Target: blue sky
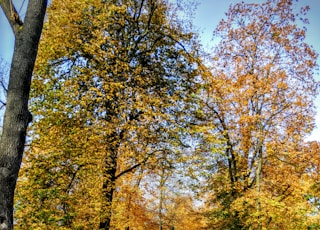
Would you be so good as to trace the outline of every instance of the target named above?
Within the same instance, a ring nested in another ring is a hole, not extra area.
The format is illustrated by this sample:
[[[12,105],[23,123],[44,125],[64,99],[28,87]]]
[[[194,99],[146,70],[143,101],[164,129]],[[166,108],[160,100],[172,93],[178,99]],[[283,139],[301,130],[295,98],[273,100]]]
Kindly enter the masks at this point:
[[[0,57],[4,58],[7,62],[10,62],[12,58],[14,43],[14,39],[13,34],[5,16],[4,15],[4,14],[1,8],[0,11]],[[25,12],[28,1],[17,0],[13,0],[14,3],[16,7],[17,11]],[[21,15],[24,17],[24,14]]]
[[[204,46],[210,46],[213,31],[219,22],[225,15],[225,13],[228,9],[229,5],[240,1],[235,0],[198,0],[199,4],[196,13],[194,23],[199,29]],[[300,0],[298,4],[300,6],[309,5],[311,9],[307,15],[309,19],[310,23],[307,27],[307,31],[306,42],[312,45],[320,54],[320,0]],[[8,63],[11,60],[13,51],[14,42],[13,35],[5,17],[4,16],[2,10],[0,10],[0,57],[4,58]],[[315,139],[320,141],[320,97],[317,97],[316,103],[318,110],[316,121],[318,128],[311,134],[310,140]],[[22,2],[25,2],[24,8],[28,1],[15,0],[17,9],[19,10]],[[246,3],[262,3],[262,0],[245,0]],[[320,75],[316,75],[316,79],[320,81]],[[317,62],[320,64],[320,57]]]
[[[198,0],[199,4],[196,13],[195,21],[196,26],[201,28],[202,32],[202,40],[206,43],[210,42],[212,34],[212,32],[215,28],[220,20],[225,17],[225,12],[227,12],[230,4],[234,4],[242,0]],[[313,45],[316,50],[320,51],[320,0],[301,0],[298,2],[298,6],[302,6],[309,5],[311,9],[310,10],[307,16],[309,19],[310,23],[307,27],[307,42]],[[266,1],[261,0],[244,0],[244,2],[249,3],[262,3]]]
[[[234,4],[241,1],[233,0],[198,0],[199,4],[196,13],[194,23],[198,27],[200,31],[201,38],[206,48],[212,46],[212,33],[215,28],[221,19],[225,17],[225,12],[227,12],[230,4]],[[299,0],[297,7],[308,5],[310,6],[310,10],[307,15],[309,19],[310,24],[306,26],[307,28],[306,42],[314,47],[318,54],[320,51],[320,0]],[[316,140],[320,141],[320,97],[319,95],[315,102],[317,109],[316,122],[317,128],[313,131],[311,135],[307,140]],[[249,3],[262,3],[266,1],[261,0],[244,0],[244,2]],[[319,74],[314,77],[320,82],[320,76]],[[320,57],[318,57],[318,63],[320,66]]]

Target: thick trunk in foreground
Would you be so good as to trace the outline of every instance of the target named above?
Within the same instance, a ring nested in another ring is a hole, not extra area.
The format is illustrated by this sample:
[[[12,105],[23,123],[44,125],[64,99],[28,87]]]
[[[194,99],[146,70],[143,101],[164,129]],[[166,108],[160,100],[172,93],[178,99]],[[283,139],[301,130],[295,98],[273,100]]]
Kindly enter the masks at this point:
[[[8,20],[15,34],[15,47],[11,66],[6,107],[3,126],[3,131],[0,144],[0,230],[6,230],[13,229],[13,208],[14,192],[23,154],[27,127],[32,117],[28,109],[28,102],[32,73],[37,53],[38,45],[43,25],[43,21],[47,4],[47,0],[33,0],[29,2],[24,24],[18,28],[15,23],[17,23],[15,18],[11,15]],[[6,0],[3,0],[0,5],[8,17],[7,6],[10,2]]]

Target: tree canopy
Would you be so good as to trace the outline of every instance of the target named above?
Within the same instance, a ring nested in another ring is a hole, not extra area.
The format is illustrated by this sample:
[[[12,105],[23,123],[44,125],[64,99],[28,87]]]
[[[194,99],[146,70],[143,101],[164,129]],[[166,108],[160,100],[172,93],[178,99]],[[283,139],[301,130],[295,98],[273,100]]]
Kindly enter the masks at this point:
[[[262,4],[250,4],[240,3],[230,6],[226,19],[221,21],[213,34],[221,40],[214,51],[212,64],[212,78],[208,80],[208,89],[205,93],[205,110],[215,127],[213,131],[224,143],[224,151],[215,155],[215,161],[212,167],[214,174],[209,176],[210,186],[212,190],[212,198],[208,202],[213,206],[212,215],[215,220],[215,229],[223,229],[227,227],[231,229],[261,229],[304,228],[309,225],[306,217],[314,212],[314,208],[305,197],[308,190],[314,183],[312,177],[305,169],[310,166],[301,162],[306,156],[304,139],[314,126],[314,100],[319,91],[319,83],[314,80],[313,75],[316,64],[317,53],[305,42],[305,29],[298,27],[292,5],[292,1],[268,1]],[[286,220],[284,224],[283,219],[290,220],[291,227]],[[307,9],[302,10],[302,18]]]
[[[30,108],[34,119],[29,130],[28,146],[24,159],[16,194],[16,229],[152,229],[220,229],[315,229],[319,227],[319,142],[305,142],[305,137],[314,129],[314,101],[319,92],[319,83],[314,78],[317,56],[313,48],[305,42],[306,32],[302,24],[307,22],[308,6],[297,13],[292,0],[269,0],[261,4],[247,4],[243,2],[232,5],[214,32],[214,39],[219,42],[212,51],[204,51],[191,21],[193,2],[157,0],[115,0],[96,2],[90,0],[66,1],[53,0],[48,9],[33,77],[30,99]]]
[[[24,170],[26,178],[21,184],[21,201],[17,207],[22,219],[18,220],[23,228],[39,226],[53,229],[62,226],[66,228],[100,228],[109,229],[112,215],[117,216],[113,207],[122,187],[134,182],[139,173],[156,172],[160,166],[171,168],[178,159],[185,132],[189,129],[193,108],[197,105],[191,94],[197,92],[200,85],[196,79],[201,72],[197,67],[199,61],[198,46],[195,35],[180,22],[173,7],[163,1],[110,1],[92,5],[89,1],[53,1],[48,10],[48,22],[45,26],[39,50],[38,60],[33,81],[31,108],[35,118],[30,134],[32,140],[26,158]],[[35,191],[30,196],[29,188]],[[132,180],[125,174],[131,173]],[[26,219],[22,217],[34,216]],[[121,181],[124,176],[126,181]]]

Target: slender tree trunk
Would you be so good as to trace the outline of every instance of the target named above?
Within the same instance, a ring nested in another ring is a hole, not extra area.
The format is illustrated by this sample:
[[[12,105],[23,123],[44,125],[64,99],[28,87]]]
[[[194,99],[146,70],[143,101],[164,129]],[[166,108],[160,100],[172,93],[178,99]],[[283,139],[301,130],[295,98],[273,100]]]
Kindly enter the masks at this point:
[[[27,127],[32,118],[28,108],[28,101],[32,74],[37,53],[39,40],[42,30],[44,17],[47,4],[47,0],[34,0],[30,1],[28,6],[24,24],[11,15],[7,10],[11,2],[7,0],[2,0],[1,6],[6,15],[15,35],[15,47],[11,66],[5,114],[4,116],[3,131],[0,143],[0,230],[6,230],[13,229],[13,208],[14,192],[23,154]]]
[[[256,175],[257,191],[258,195],[257,202],[258,220],[259,221],[258,226],[258,230],[260,230],[262,229],[261,216],[260,217],[261,211],[260,195],[261,189],[261,179],[262,161],[262,151],[263,150],[259,149],[259,153],[257,165]]]
[[[261,179],[263,159],[263,130],[261,122],[261,119],[259,122],[259,139],[258,148],[258,157],[256,173],[256,184],[258,196],[257,201],[258,222],[258,230],[262,230],[261,213],[261,204],[260,200],[261,184]]]
[[[163,207],[165,196],[165,184],[168,178],[168,177],[165,173],[165,168],[162,168],[162,171],[160,177],[160,186],[159,203],[159,211],[158,209],[159,217],[159,230],[162,230],[163,228]]]
[[[163,205],[162,207],[163,203],[163,188],[160,188],[160,193],[159,208],[159,230],[162,230],[163,221],[162,218],[162,213]]]

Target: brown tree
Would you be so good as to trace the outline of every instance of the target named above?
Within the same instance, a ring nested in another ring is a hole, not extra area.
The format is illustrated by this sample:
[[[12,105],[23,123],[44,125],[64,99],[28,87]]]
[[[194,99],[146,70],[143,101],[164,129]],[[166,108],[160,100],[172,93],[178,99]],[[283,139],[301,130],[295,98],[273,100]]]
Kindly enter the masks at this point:
[[[11,0],[2,0],[0,3],[2,9],[6,16],[15,36],[15,47],[10,72],[9,82],[5,114],[3,128],[0,145],[0,229],[13,229],[13,208],[14,192],[24,149],[27,127],[32,118],[28,108],[28,101],[32,74],[37,53],[38,45],[43,25],[43,22],[47,4],[46,0],[29,1],[29,3],[24,21],[22,21]]]

